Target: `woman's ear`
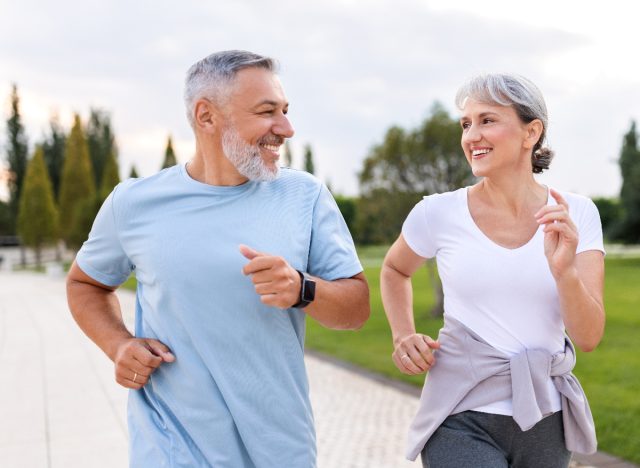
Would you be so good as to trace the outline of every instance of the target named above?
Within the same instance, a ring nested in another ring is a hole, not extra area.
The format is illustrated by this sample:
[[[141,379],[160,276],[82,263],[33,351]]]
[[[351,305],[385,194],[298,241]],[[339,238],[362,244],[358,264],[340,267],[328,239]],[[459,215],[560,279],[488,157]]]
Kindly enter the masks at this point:
[[[524,147],[527,149],[532,149],[536,144],[539,140],[541,136],[544,129],[542,122],[538,119],[534,119],[534,120],[528,123],[526,129],[526,135],[524,143]]]

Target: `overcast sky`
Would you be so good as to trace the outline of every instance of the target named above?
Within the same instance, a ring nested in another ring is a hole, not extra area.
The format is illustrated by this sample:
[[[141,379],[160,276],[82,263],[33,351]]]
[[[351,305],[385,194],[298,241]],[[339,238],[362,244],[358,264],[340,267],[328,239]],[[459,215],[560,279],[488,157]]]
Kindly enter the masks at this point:
[[[550,116],[549,143],[557,154],[549,173],[540,177],[541,182],[590,196],[618,194],[621,181],[617,161],[622,139],[632,120],[640,116],[640,65],[636,32],[640,3],[611,0],[589,8],[589,2],[539,0],[535,2],[458,0],[326,0],[318,2],[266,0],[184,1],[0,0],[0,100],[3,112],[0,128],[0,144],[4,144],[11,82],[18,83],[22,112],[31,146],[47,132],[51,115],[56,112],[67,130],[76,111],[86,120],[91,106],[109,111],[116,134],[122,176],[127,176],[134,162],[140,175],[151,175],[161,166],[167,134],[173,135],[179,161],[187,161],[195,148],[181,100],[184,73],[192,63],[216,50],[245,49],[273,56],[281,62],[281,78],[290,102],[290,118],[297,132],[292,141],[295,168],[302,165],[302,146],[308,142],[313,147],[317,175],[342,193],[357,194],[357,173],[370,147],[380,142],[387,128],[395,124],[410,128],[418,124],[437,100],[458,117],[452,100],[459,85],[474,73],[504,71],[522,74],[533,80],[545,95]]]

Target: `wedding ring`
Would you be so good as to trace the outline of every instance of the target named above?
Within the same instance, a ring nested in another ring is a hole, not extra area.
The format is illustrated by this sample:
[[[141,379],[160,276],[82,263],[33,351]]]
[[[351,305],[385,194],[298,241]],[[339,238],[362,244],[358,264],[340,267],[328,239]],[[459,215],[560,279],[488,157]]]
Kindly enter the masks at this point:
[[[402,359],[407,358],[409,357],[408,354],[405,354],[399,359],[404,360]]]
[[[134,372],[134,376],[132,380],[135,384],[136,383],[136,379],[138,375],[138,373],[136,372]]]

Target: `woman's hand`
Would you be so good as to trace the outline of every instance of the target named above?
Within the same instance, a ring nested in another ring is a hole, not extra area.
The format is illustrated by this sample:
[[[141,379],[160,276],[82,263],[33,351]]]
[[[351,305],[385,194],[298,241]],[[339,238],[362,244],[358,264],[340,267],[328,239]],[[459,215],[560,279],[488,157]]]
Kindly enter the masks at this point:
[[[569,208],[568,204],[561,194],[554,190],[550,189],[551,194],[558,204],[553,206],[547,205],[537,212],[535,216],[538,223],[545,225],[544,230],[545,235],[544,240],[544,251],[552,274],[557,281],[569,273],[576,273],[576,267],[575,263],[577,246],[579,237],[577,229],[569,215]]]
[[[409,375],[415,375],[427,372],[435,363],[435,358],[431,349],[438,349],[440,344],[428,336],[417,333],[414,333],[403,337],[397,340],[394,352],[392,354],[392,358],[397,368],[403,373]]]

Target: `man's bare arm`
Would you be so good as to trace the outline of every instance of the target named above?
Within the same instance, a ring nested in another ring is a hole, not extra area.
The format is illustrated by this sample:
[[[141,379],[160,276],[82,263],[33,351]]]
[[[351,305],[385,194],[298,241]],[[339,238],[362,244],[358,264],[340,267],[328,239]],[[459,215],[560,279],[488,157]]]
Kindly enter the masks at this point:
[[[67,277],[67,293],[68,305],[75,320],[86,335],[103,350],[115,365],[116,382],[128,388],[138,389],[146,384],[152,372],[163,362],[172,362],[175,358],[164,344],[155,339],[136,338],[127,329],[123,320],[119,301],[115,293],[115,288],[99,283],[89,276],[74,262]]]

